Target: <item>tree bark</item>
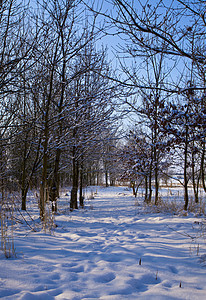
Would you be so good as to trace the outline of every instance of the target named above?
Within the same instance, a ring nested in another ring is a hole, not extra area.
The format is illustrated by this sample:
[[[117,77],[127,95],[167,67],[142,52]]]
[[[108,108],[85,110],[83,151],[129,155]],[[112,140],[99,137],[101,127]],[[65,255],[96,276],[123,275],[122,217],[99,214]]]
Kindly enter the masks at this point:
[[[80,172],[80,180],[79,195],[79,203],[81,208],[84,208],[84,204],[83,189],[83,163],[81,163]]]
[[[150,203],[151,203],[152,197],[152,167],[150,167],[149,178],[149,194],[147,202]]]
[[[188,181],[187,174],[188,158],[188,125],[186,124],[185,138],[185,142],[184,157],[184,202],[185,200],[184,208],[185,212],[187,210],[189,201],[188,188]]]
[[[77,162],[74,156],[73,159],[73,177],[72,181],[73,181],[71,193],[70,208],[71,210],[78,209],[77,197],[78,189],[79,172],[79,167],[78,160]]]
[[[57,212],[57,199],[59,196],[59,186],[60,182],[59,177],[59,167],[61,151],[59,148],[56,151],[55,165],[54,168],[53,176],[52,185],[50,189],[50,200],[52,203],[52,210],[53,212]]]
[[[109,186],[108,179],[108,172],[109,171],[105,170],[105,184],[107,188]]]
[[[48,129],[46,125],[45,128],[44,141],[43,150],[44,148],[43,154],[43,158],[42,175],[40,187],[40,217],[42,221],[44,221],[45,215],[45,209],[46,197],[47,187],[48,189],[47,182],[47,174],[48,156],[47,152],[48,148]]]
[[[134,181],[131,181],[131,185],[133,193],[133,194],[136,198],[135,182]]]
[[[148,177],[149,176],[145,175],[145,202],[147,202],[148,198]]]
[[[203,146],[201,158],[201,176],[203,188],[206,193],[206,189],[205,176],[204,164],[205,158],[205,138],[203,141]]]
[[[195,203],[198,203],[199,201],[198,190],[199,192],[199,181],[200,177],[199,175],[196,182],[195,173],[195,155],[193,150],[192,152],[192,176],[193,188],[195,200]],[[194,146],[194,143],[193,144]]]

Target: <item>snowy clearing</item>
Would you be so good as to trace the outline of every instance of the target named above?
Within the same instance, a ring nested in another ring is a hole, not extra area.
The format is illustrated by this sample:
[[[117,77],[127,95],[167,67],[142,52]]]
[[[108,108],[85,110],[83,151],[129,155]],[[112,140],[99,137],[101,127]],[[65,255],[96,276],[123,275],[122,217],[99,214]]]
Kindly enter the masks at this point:
[[[34,232],[24,223],[17,222],[14,226],[14,239],[16,258],[6,259],[2,251],[0,253],[0,298],[7,299],[21,299],[25,300],[36,299],[70,299],[74,300],[93,299],[110,299],[114,300],[127,299],[206,299],[206,241],[202,227],[205,223],[205,217],[197,217],[191,213],[186,216],[180,216],[169,213],[152,213],[150,209],[144,207],[141,198],[135,200],[130,190],[123,187],[112,187],[108,188],[98,187],[94,199],[86,199],[86,208],[71,212],[68,208],[68,201],[69,197],[65,195],[67,191],[63,192],[59,204],[60,213],[54,219],[58,227],[50,233],[38,230]],[[39,227],[38,210],[33,213],[35,200],[31,197],[28,207],[34,222],[25,213],[25,217],[31,226]],[[88,189],[87,196],[92,192]],[[96,187],[92,190],[96,192]]]

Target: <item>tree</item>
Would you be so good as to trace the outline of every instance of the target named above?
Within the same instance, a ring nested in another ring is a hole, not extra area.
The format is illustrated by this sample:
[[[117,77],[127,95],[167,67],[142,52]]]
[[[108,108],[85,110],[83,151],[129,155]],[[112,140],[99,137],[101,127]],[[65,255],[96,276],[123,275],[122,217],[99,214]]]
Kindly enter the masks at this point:
[[[57,209],[56,203],[59,187],[59,167],[61,151],[61,145],[60,141],[62,137],[62,112],[65,99],[65,88],[69,81],[73,80],[74,73],[69,79],[66,70],[68,64],[83,46],[81,41],[81,37],[77,37],[75,28],[73,27],[76,16],[75,11],[79,1],[66,1],[60,0],[58,1],[52,1],[49,3],[45,1],[40,5],[41,18],[37,24],[38,28],[43,28],[41,36],[39,50],[43,55],[39,63],[42,64],[42,78],[44,78],[46,84],[43,89],[43,95],[42,102],[43,106],[42,127],[42,145],[43,151],[42,174],[40,190],[40,215],[43,221],[44,217],[45,203],[49,198],[52,202],[52,207],[55,212]],[[55,158],[52,172],[51,165],[51,158],[50,153],[52,149],[50,143],[54,127],[54,124],[57,124],[57,135],[53,137],[57,144],[55,154]]]
[[[0,46],[0,86],[1,108],[2,113],[1,118],[1,139],[2,147],[1,156],[3,165],[1,166],[2,172],[2,195],[6,180],[6,175],[5,170],[10,170],[10,165],[8,166],[5,158],[8,158],[11,144],[11,140],[17,132],[19,125],[17,121],[19,101],[20,101],[17,95],[22,87],[19,80],[24,70],[31,55],[33,44],[28,41],[28,32],[24,23],[26,21],[25,14],[26,7],[22,7],[22,3],[20,1],[10,0],[8,1],[1,1],[0,6],[0,33],[2,42]]]
[[[177,159],[178,168],[183,168],[183,183],[180,179],[180,183],[184,186],[184,196],[185,200],[184,209],[187,210],[189,201],[188,188],[189,181],[192,181],[194,191],[195,201],[198,202],[198,189],[200,177],[200,160],[195,160],[195,156],[199,153],[198,146],[201,140],[199,134],[202,130],[204,126],[202,117],[200,117],[201,113],[199,115],[198,111],[200,103],[199,98],[195,98],[195,93],[192,85],[189,80],[188,84],[192,88],[187,87],[184,97],[177,98],[176,101],[170,103],[165,109],[165,114],[162,120],[162,133],[167,134],[168,138],[168,144],[171,149],[175,149],[175,154],[180,157],[180,163]],[[194,170],[196,165],[196,171]]]
[[[113,96],[109,79],[107,78],[110,71],[106,59],[106,52],[104,49],[96,50],[92,40],[82,50],[82,51],[77,59],[76,66],[78,75],[73,82],[73,91],[70,105],[70,109],[72,118],[71,127],[72,132],[71,147],[72,162],[73,168],[73,180],[70,205],[71,210],[78,208],[77,199],[77,193],[79,185],[79,174],[80,176],[80,183],[82,183],[82,178],[84,171],[84,165],[88,164],[88,161],[95,161],[96,157],[93,158],[92,152],[96,154],[104,139],[108,138],[108,134],[104,135],[110,125],[110,118],[113,112],[110,101]],[[82,184],[80,184],[80,203],[83,207],[82,194]],[[84,72],[82,72],[80,66],[83,68]]]
[[[159,195],[159,183],[163,165],[163,161],[169,149],[168,144],[167,135],[162,133],[162,120],[165,114],[165,107],[169,101],[170,94],[166,92],[168,86],[166,82],[174,66],[166,66],[165,57],[164,53],[153,54],[150,50],[145,50],[144,59],[141,65],[141,71],[144,70],[141,79],[139,77],[140,66],[135,63],[129,67],[124,66],[124,68],[126,75],[133,83],[133,87],[130,91],[126,90],[126,98],[125,103],[136,118],[135,121],[140,126],[147,137],[147,143],[151,143],[150,152],[150,168],[149,177],[147,178],[149,187],[149,192],[147,201],[151,203],[152,191],[152,178],[154,178],[155,192],[155,205],[158,205]],[[141,89],[138,84],[141,80]],[[135,57],[133,62],[136,62]],[[127,96],[130,92],[130,97]]]
[[[184,72],[183,67],[191,63],[200,69],[205,65],[205,14],[203,13],[205,9],[203,1],[190,1],[184,2],[180,0],[173,1],[168,5],[166,1],[152,2],[148,1],[142,2],[143,1],[130,2],[123,0],[113,0],[113,11],[110,15],[106,14],[112,28],[116,28],[117,34],[121,37],[122,43],[118,46],[120,66],[125,75],[118,82],[128,88],[127,95],[138,95],[139,90],[148,91],[147,95],[154,94],[156,101],[152,105],[151,110],[155,111],[158,106],[160,91],[167,94],[166,97],[180,94],[184,95],[192,91],[205,91],[205,84],[193,85],[191,90],[191,86],[185,85],[185,77],[188,77]],[[147,58],[149,51],[151,59],[150,65],[153,65],[152,59],[159,55],[165,58],[168,65],[172,64],[181,75],[175,82],[174,77],[174,73],[168,82],[165,77],[157,83],[157,75],[151,83],[141,79],[145,77],[145,74],[137,76],[137,68],[132,69],[136,64],[141,72],[141,66]],[[185,208],[187,208],[188,202],[187,189],[188,177],[186,170],[188,163],[189,140],[188,137],[190,130],[187,124],[184,131],[185,136],[184,159],[185,163],[184,174],[185,200]],[[156,199],[158,199],[158,160],[157,149],[155,145],[153,154],[156,167]],[[159,113],[159,107],[154,115],[153,140],[157,142],[157,132],[161,132],[162,129],[157,128],[157,116]],[[191,119],[188,115],[189,107],[184,109],[184,122],[190,123]],[[130,106],[138,109],[133,106],[134,102],[130,102]],[[127,55],[129,59],[123,58]],[[204,168],[202,168],[202,175],[204,172]],[[205,126],[201,123],[202,128]],[[171,140],[168,144],[170,147]],[[203,164],[204,166],[204,159],[202,159]],[[161,128],[164,128],[162,123]],[[205,155],[204,149],[202,152]],[[167,144],[167,141],[163,142]]]
[[[148,179],[150,174],[151,158],[151,147],[147,140],[145,136],[142,131],[135,128],[130,131],[126,138],[126,143],[123,147],[122,151],[120,152],[120,156],[122,161],[123,167],[123,173],[120,179],[128,180],[131,182],[132,190],[133,188],[133,193],[136,198],[137,192],[139,187],[144,180],[145,186],[145,201],[148,202]]]

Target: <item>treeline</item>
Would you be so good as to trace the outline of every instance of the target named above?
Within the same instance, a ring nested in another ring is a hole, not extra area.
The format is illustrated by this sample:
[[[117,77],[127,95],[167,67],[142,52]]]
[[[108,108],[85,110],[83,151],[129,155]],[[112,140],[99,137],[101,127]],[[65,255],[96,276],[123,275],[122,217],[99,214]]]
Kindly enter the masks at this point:
[[[71,185],[70,210],[84,206],[83,187],[87,185],[99,184],[104,180],[105,185],[114,184],[116,179],[131,181],[135,193],[138,186],[144,182],[145,190],[145,200],[151,203],[153,195],[157,206],[159,199],[159,185],[162,178],[172,178],[179,172],[183,174],[182,183],[185,193],[185,211],[188,206],[188,184],[192,182],[197,203],[200,184],[206,192],[205,175],[206,93],[205,61],[205,29],[206,23],[204,2],[199,0],[183,2],[179,0],[172,1],[168,7],[167,1],[151,2],[117,0],[97,2],[74,0],[28,1],[4,0],[0,2],[0,123],[0,174],[1,204],[6,203],[8,192],[17,190],[21,192],[21,208],[26,211],[26,201],[29,188],[38,188],[40,216],[44,221],[46,203],[50,201],[53,213],[57,211],[57,202],[61,185]],[[108,59],[106,47],[101,46],[101,39],[107,36],[120,37],[115,52],[118,70],[114,70]],[[122,117],[131,117],[130,128],[126,128],[123,143],[119,143],[118,137],[120,113]]]
[[[85,184],[95,184],[95,173],[101,161],[101,170],[105,169],[101,159],[106,152],[107,147],[112,144],[112,140],[115,133],[115,119],[112,101],[115,95],[113,87],[109,79],[111,72],[104,47],[97,47],[95,43],[101,30],[96,28],[96,14],[88,12],[81,1],[66,0],[38,1],[27,2],[10,0],[0,2],[0,33],[1,37],[0,54],[0,114],[0,135],[0,171],[1,203],[7,202],[7,192],[17,190],[21,192],[22,210],[26,210],[26,201],[29,188],[35,188],[39,190],[39,196],[40,218],[44,220],[45,208],[45,202],[51,201],[53,211],[57,211],[57,200],[61,183],[72,185],[70,205],[71,210],[78,207],[77,197],[78,187],[80,191],[79,199],[80,206],[84,207],[82,189]]]
[[[126,90],[122,98],[123,109],[132,115],[133,122],[127,135],[125,145],[120,155],[123,161],[122,178],[132,181],[135,194],[139,184],[145,183],[145,201],[150,202],[154,195],[155,206],[160,202],[159,191],[160,180],[167,178],[179,181],[183,186],[185,198],[184,209],[187,210],[189,198],[188,193],[188,185],[192,183],[195,201],[198,204],[200,185],[206,193],[205,175],[205,147],[206,125],[206,35],[206,14],[204,1],[197,0],[193,1],[183,1],[179,0],[169,1],[138,1],[113,0],[113,10],[107,15],[113,27],[121,38],[121,42],[118,46],[118,57],[122,74],[121,84]]]

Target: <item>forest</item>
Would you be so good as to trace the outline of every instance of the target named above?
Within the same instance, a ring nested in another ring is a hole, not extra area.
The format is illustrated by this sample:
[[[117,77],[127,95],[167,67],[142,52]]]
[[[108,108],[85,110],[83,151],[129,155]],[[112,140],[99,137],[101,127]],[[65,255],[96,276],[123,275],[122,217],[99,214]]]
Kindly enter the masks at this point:
[[[184,210],[187,212],[189,201],[188,187],[192,187],[195,204],[200,203],[199,190],[206,192],[205,155],[206,117],[206,49],[205,45],[206,25],[205,0],[146,1],[106,0],[102,1],[64,0],[31,0],[0,0],[0,181],[1,215],[13,205],[23,212],[27,210],[27,195],[30,190],[35,191],[41,222],[45,221],[46,206],[54,214],[58,212],[58,200],[61,188],[71,186],[69,206],[71,211],[84,207],[84,190],[87,186],[102,185],[109,186],[129,184],[136,197],[139,187],[144,189],[144,202],[158,206],[161,201],[159,191],[161,185],[169,186],[178,185],[184,192]]]

